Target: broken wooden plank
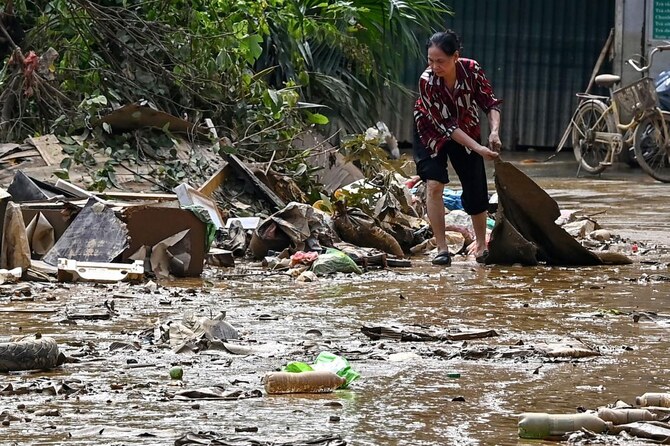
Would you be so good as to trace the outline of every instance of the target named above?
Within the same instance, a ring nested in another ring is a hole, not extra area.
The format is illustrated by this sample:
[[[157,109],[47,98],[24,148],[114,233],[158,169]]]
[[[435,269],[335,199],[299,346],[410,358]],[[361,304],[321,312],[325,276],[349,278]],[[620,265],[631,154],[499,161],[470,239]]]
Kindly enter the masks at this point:
[[[40,152],[35,149],[29,149],[10,153],[4,156],[0,160],[0,162],[9,162],[14,160],[19,159],[37,156],[41,156]]]
[[[226,153],[222,150],[220,154],[225,161],[229,163],[237,175],[244,179],[248,179],[266,201],[270,204],[274,211],[278,211],[282,209],[286,206],[285,202],[260,180],[256,176],[246,164],[235,155]]]
[[[4,307],[0,307],[0,313],[13,313],[44,314],[48,314],[57,313],[60,309],[36,308],[31,307],[29,308],[18,308]]]
[[[54,134],[50,134],[39,137],[29,137],[28,142],[34,146],[48,166],[59,166],[65,155],[58,139]]]
[[[18,150],[20,150],[20,144],[14,143],[0,143],[0,158],[4,157],[6,155],[14,152]]]
[[[226,178],[226,166],[225,166],[216,172],[198,188],[199,192],[208,197],[211,197],[213,192],[218,189],[222,185]]]
[[[127,200],[177,200],[177,195],[168,193],[157,193],[135,192],[124,192],[107,191],[103,192],[94,192],[93,194],[97,196],[105,197],[110,198],[115,198]]]

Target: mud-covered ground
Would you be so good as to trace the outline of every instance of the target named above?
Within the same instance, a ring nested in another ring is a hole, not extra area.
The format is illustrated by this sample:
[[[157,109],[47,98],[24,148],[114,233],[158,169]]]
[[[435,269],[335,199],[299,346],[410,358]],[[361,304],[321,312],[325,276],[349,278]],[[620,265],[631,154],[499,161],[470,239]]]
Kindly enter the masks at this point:
[[[290,277],[265,272],[259,264],[242,264],[234,269],[208,270],[200,280],[134,285],[23,283],[0,287],[1,339],[38,332],[55,338],[69,362],[50,372],[0,374],[0,444],[137,445],[173,444],[187,433],[210,432],[197,440],[175,444],[264,444],[332,438],[316,444],[391,445],[480,444],[537,444],[517,439],[517,414],[525,411],[574,412],[577,407],[594,408],[621,399],[628,402],[647,391],[669,391],[667,338],[670,322],[664,318],[670,293],[670,256],[666,248],[670,219],[669,185],[657,183],[640,173],[621,166],[597,178],[575,178],[576,165],[571,157],[563,156],[549,164],[518,164],[557,200],[562,209],[578,209],[594,214],[601,225],[624,238],[617,248],[632,256],[634,265],[581,268],[480,266],[470,258],[457,257],[450,268],[431,266],[427,257],[413,258],[413,268],[370,271],[360,276],[340,275],[310,283],[297,283]],[[324,395],[265,395],[260,378],[292,360],[310,362],[323,350],[343,354],[363,377],[347,389]],[[160,340],[161,327],[181,322],[186,314],[213,317],[223,311],[241,339],[230,341],[229,349],[178,353]],[[404,342],[392,339],[373,340],[361,331],[362,327],[394,326],[417,332],[495,330],[498,336],[464,341]],[[186,391],[215,386],[221,399],[188,398]],[[561,356],[556,343],[593,353],[580,358]],[[168,371],[175,365],[184,369],[183,380],[172,380]]]

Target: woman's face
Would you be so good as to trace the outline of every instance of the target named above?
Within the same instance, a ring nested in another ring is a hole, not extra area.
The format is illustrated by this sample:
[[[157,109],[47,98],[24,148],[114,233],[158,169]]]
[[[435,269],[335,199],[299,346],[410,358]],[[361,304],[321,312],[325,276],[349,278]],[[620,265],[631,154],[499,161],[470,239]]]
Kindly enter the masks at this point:
[[[444,77],[451,75],[455,72],[455,64],[458,59],[459,55],[458,51],[454,52],[454,54],[450,56],[448,55],[438,47],[433,45],[428,48],[428,66],[433,70],[434,74],[440,77]]]

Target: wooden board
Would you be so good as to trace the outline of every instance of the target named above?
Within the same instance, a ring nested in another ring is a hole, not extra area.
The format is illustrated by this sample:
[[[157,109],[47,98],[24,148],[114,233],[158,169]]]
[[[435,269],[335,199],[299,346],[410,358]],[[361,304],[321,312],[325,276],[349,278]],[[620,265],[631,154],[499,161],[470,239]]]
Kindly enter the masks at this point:
[[[61,162],[66,155],[64,154],[60,143],[55,135],[50,134],[39,137],[32,137],[28,138],[28,142],[34,146],[45,161],[48,166],[59,166]]]

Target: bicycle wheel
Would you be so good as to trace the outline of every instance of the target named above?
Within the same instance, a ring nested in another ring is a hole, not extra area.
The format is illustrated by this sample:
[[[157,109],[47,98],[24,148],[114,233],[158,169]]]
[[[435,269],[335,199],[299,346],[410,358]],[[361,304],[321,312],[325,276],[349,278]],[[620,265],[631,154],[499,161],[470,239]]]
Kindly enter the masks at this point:
[[[588,100],[580,105],[575,115],[572,130],[572,138],[574,154],[576,159],[587,172],[594,174],[602,172],[607,166],[604,162],[608,159],[608,154],[610,150],[610,144],[606,142],[596,141],[595,134],[597,132],[615,133],[617,130],[611,114],[606,112],[608,107],[602,102],[598,100]]]
[[[636,129],[634,142],[635,156],[641,168],[652,177],[662,182],[670,182],[670,141],[665,141],[664,138],[662,124],[658,114],[653,114],[640,122]],[[662,117],[670,133],[670,113],[662,112]]]

